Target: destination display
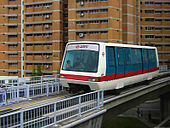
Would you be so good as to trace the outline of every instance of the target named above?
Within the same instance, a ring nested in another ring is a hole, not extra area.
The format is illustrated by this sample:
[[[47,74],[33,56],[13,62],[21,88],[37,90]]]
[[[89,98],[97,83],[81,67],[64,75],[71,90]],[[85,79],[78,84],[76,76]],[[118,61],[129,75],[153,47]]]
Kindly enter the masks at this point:
[[[67,50],[86,50],[99,51],[99,45],[95,44],[70,44],[72,45],[68,45]]]

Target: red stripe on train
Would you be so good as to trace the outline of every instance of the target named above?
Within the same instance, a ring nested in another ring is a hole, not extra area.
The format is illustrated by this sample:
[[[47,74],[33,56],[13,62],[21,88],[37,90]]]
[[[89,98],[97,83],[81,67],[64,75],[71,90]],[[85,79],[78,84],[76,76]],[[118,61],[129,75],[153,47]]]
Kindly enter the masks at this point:
[[[74,75],[68,74],[61,74],[59,75],[63,75],[67,76],[64,78],[68,79],[77,80],[88,81],[88,78],[100,78],[100,82],[105,81],[111,80],[113,79],[117,79],[121,78],[128,77],[144,73],[152,72],[160,69],[157,67],[156,68],[146,69],[145,70],[141,70],[130,72],[122,73],[118,74],[114,74],[105,76],[98,77],[90,76]]]

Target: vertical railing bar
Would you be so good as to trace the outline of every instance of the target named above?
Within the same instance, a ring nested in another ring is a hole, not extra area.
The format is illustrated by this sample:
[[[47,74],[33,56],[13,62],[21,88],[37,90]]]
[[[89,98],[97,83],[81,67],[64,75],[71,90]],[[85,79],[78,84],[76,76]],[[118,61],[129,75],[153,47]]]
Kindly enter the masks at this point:
[[[20,114],[20,128],[23,128],[23,111],[21,111]]]
[[[79,96],[79,112],[78,116],[81,117],[81,96]]]

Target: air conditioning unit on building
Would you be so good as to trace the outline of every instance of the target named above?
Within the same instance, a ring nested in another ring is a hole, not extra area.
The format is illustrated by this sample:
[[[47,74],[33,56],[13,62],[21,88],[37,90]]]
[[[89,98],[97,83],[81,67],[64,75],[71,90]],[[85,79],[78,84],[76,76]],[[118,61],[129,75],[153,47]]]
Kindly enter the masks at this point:
[[[45,68],[48,69],[51,67],[49,65],[45,65]]]
[[[49,40],[50,35],[46,35],[46,39],[47,37]]]
[[[47,55],[46,58],[47,59],[50,57]]]
[[[46,6],[47,9],[51,8],[49,7],[51,6]]]
[[[79,37],[82,38],[84,37],[84,33],[79,33]]]
[[[81,27],[85,26],[83,25],[85,24],[80,24]]]
[[[45,29],[48,29],[50,27],[47,23],[45,26]]]
[[[84,15],[84,13],[80,13],[80,17],[83,17]]]
[[[84,1],[80,1],[80,5],[83,6],[84,5]]]
[[[50,15],[45,15],[45,18],[48,19],[50,18]]]

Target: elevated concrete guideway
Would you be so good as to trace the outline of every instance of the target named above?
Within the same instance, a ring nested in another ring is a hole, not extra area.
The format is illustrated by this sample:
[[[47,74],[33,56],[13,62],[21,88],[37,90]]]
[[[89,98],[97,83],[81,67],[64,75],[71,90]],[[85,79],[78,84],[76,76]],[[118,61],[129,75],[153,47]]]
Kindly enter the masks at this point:
[[[154,97],[161,97],[162,101],[162,113],[161,115],[164,120],[170,112],[170,108],[166,107],[167,100],[170,105],[170,100],[167,99],[167,95],[170,90],[170,77],[169,73],[160,74],[159,79],[153,81],[148,84],[141,84],[129,87],[123,89],[120,95],[105,95],[105,98],[102,90],[100,90],[81,95],[76,96],[72,96],[67,93],[64,93],[57,96],[48,97],[41,99],[38,98],[33,101],[22,102],[18,104],[9,105],[0,107],[0,112],[4,112],[0,116],[0,123],[2,126],[2,128],[19,126],[23,128],[27,126],[30,127],[59,127],[67,128],[74,127],[101,128],[102,123],[115,116],[122,113],[130,108],[134,107],[141,103]],[[14,117],[17,119],[14,124],[13,119]],[[10,111],[14,109],[16,111]],[[10,121],[6,122],[6,119]]]
[[[124,91],[119,95],[117,96],[108,96],[104,98],[104,106],[100,110],[84,115],[79,119],[78,120],[72,119],[71,118],[72,121],[69,120],[69,124],[68,125],[66,121],[65,123],[60,125],[62,127],[69,128],[70,126],[73,127],[80,128],[78,127],[84,128],[88,127],[99,128],[100,125],[101,127],[102,122],[104,122],[126,111],[131,108],[136,106],[144,102],[145,101],[152,99],[154,97],[159,97],[166,93],[170,92],[170,77],[166,77],[166,78],[159,79],[152,82],[148,85],[143,85],[134,87]],[[162,114],[164,117],[168,116],[168,114],[167,116],[164,110]],[[168,108],[166,112],[169,113],[168,111],[170,111]]]

